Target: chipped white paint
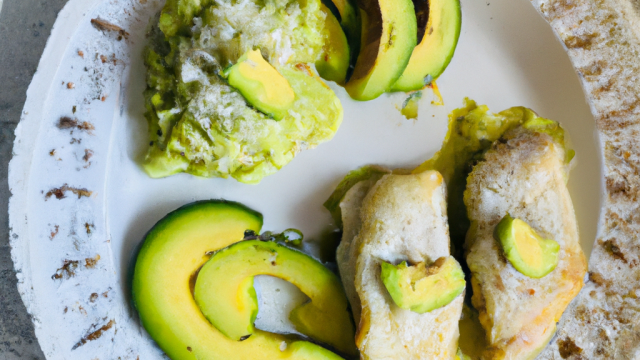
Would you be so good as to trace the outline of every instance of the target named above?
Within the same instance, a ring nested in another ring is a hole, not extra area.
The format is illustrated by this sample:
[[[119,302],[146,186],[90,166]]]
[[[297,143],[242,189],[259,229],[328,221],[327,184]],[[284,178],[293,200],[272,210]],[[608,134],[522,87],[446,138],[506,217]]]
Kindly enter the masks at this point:
[[[36,334],[48,359],[161,359],[161,353],[139,325],[130,303],[127,281],[133,251],[146,231],[167,212],[196,199],[225,198],[242,202],[265,214],[265,228],[276,231],[291,227],[299,228],[311,239],[332,228],[330,215],[320,206],[347,170],[369,163],[410,167],[418,164],[439,149],[446,129],[446,115],[468,96],[496,111],[515,105],[532,106],[540,115],[561,121],[573,137],[579,160],[570,182],[585,248],[589,250],[596,233],[600,187],[600,172],[592,118],[568,59],[549,28],[527,1],[493,0],[489,3],[462,0],[464,21],[460,44],[452,63],[439,82],[446,106],[429,106],[433,94],[423,95],[418,121],[405,121],[396,109],[404,99],[403,95],[384,96],[368,103],[351,102],[344,91],[334,86],[345,107],[345,121],[333,141],[301,154],[290,164],[255,187],[230,180],[197,178],[183,174],[160,180],[149,179],[137,164],[146,149],[146,126],[143,116],[144,69],[141,56],[148,19],[163,5],[157,0],[72,0],[61,10],[28,93],[22,120],[18,126],[9,175],[12,258],[18,271],[19,291],[36,326]],[[97,17],[123,27],[131,36],[121,41],[92,27],[90,20]],[[92,190],[92,196],[79,198],[68,191],[65,199],[46,198],[47,191],[65,185]],[[76,129],[61,130],[55,125],[63,115],[92,123],[96,128],[90,133]],[[73,277],[54,280],[52,276],[67,260],[80,261]],[[83,337],[105,326],[102,337],[82,344]],[[95,268],[86,268],[86,259],[101,255]],[[93,150],[93,156],[85,162],[85,149]]]

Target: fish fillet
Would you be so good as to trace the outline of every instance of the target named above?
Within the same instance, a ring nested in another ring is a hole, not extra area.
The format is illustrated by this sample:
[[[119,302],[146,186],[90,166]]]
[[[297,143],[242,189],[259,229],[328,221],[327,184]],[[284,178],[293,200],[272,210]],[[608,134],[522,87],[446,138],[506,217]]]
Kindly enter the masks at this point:
[[[344,229],[342,241],[338,249],[337,258],[340,271],[358,328],[356,342],[361,352],[361,359],[455,359],[459,334],[458,323],[461,315],[464,293],[455,298],[451,303],[433,311],[422,314],[402,309],[395,305],[380,278],[380,262],[385,261],[396,264],[402,261],[431,263],[450,254],[449,237],[446,210],[446,189],[441,175],[435,171],[427,171],[416,175],[386,175],[377,181],[367,180],[359,182],[348,191],[340,204]]]

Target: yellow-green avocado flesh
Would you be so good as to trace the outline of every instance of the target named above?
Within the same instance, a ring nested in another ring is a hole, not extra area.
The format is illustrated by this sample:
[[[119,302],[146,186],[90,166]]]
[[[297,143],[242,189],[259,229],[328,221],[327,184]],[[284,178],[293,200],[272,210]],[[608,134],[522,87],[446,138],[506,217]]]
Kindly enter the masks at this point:
[[[428,266],[423,262],[408,267],[406,260],[397,266],[383,261],[381,265],[381,279],[392,298],[398,307],[422,314],[439,308],[448,304],[464,291],[466,284],[463,272],[459,264],[452,256],[439,258],[434,264]]]
[[[144,93],[149,133],[148,150],[143,165],[145,171],[153,178],[165,177],[181,172],[206,177],[232,177],[240,182],[255,184],[285,166],[301,151],[314,148],[333,137],[342,122],[343,109],[337,96],[309,67],[320,58],[325,42],[325,19],[320,0],[252,0],[219,4],[209,0],[166,0],[158,27],[153,27],[149,34],[150,42],[144,53],[147,70],[147,88]],[[271,80],[248,81],[248,76],[229,81],[223,74],[246,53],[258,49],[264,58],[261,69],[276,70],[281,76],[266,77],[288,83],[295,97],[291,104],[291,91],[274,93],[273,88],[282,89],[288,86],[272,86]]]
[[[344,85],[350,65],[350,47],[346,36],[340,23],[332,12],[323,3],[321,9],[326,14],[325,25],[325,32],[326,38],[322,54],[315,64],[316,69],[321,77],[326,80],[336,82],[337,84]]]
[[[258,312],[258,302],[253,283],[254,275],[270,275],[289,281],[309,297],[310,301],[292,310],[290,319],[298,331],[345,354],[353,355],[357,353],[354,340],[354,326],[351,321],[346,296],[338,277],[316,260],[308,255],[276,243],[257,240],[250,240],[237,243],[214,254],[199,272],[194,291],[195,299],[206,318],[219,330],[233,340],[247,339],[255,333],[254,322]]]
[[[256,330],[251,337],[241,342],[230,339],[217,330],[203,315],[192,294],[192,286],[198,271],[209,259],[209,253],[226,247],[242,239],[246,230],[259,232],[262,225],[262,215],[238,203],[213,200],[194,203],[183,207],[169,214],[157,223],[146,236],[136,260],[132,285],[133,299],[141,321],[148,333],[171,359],[209,359],[213,360],[256,359],[341,359],[337,354],[309,342],[293,340],[281,335]]]
[[[416,14],[418,25],[418,44],[413,50],[410,60],[400,77],[392,87],[391,91],[410,91],[422,89],[426,85],[440,76],[450,62],[456,49],[461,27],[461,10],[459,0],[414,0]]]
[[[329,4],[329,1],[337,11],[341,25],[349,45],[350,51],[350,65],[354,65],[357,59],[360,47],[362,32],[359,7],[355,4],[355,0],[330,0],[324,3]]]
[[[403,72],[417,43],[417,23],[412,0],[365,0],[361,2],[362,36],[361,46],[353,74],[345,86],[346,90],[353,99],[362,101],[374,99],[390,89]]]
[[[542,278],[554,270],[558,263],[560,246],[557,242],[551,239],[544,239],[539,235],[525,222],[519,219],[514,219],[508,213],[498,224],[495,229],[494,236],[500,245],[505,256],[516,270],[525,275],[532,278]]]
[[[259,50],[250,50],[241,57],[236,64],[225,71],[225,74],[230,85],[238,90],[245,98],[249,103],[262,112],[273,117],[276,120],[280,120],[286,116],[295,99],[295,94],[288,81],[270,64],[265,60]]]

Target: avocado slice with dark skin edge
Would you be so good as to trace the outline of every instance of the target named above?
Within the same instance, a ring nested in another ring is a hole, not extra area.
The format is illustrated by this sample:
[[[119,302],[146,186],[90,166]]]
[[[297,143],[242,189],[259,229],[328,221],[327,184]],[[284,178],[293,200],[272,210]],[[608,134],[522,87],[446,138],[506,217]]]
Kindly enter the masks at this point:
[[[336,18],[337,17],[343,29],[349,45],[350,51],[350,64],[346,79],[347,82],[352,73],[358,56],[361,44],[361,38],[362,30],[361,25],[360,12],[354,0],[325,0],[324,3],[333,13],[337,12]]]
[[[322,11],[326,13],[325,25],[326,39],[320,59],[316,61],[315,65],[319,75],[324,79],[329,81],[333,81],[340,85],[345,84],[350,65],[350,50],[347,38],[339,22],[327,6],[323,3],[321,6]]]
[[[209,200],[190,204],[173,211],[157,223],[147,234],[137,257],[132,282],[133,300],[143,326],[164,352],[172,359],[323,359],[339,360],[340,356],[318,345],[292,337],[257,330],[251,337],[241,342],[231,340],[222,334],[206,320],[193,298],[191,284],[201,266],[207,262],[212,252],[226,247],[243,239],[246,229],[258,233],[263,223],[261,214],[238,203],[221,200]],[[282,352],[283,341],[286,348]]]
[[[427,84],[425,79],[435,80],[443,73],[453,57],[459,37],[461,28],[461,10],[459,0],[413,0],[418,26],[418,43],[413,51],[409,62],[400,77],[392,87],[390,91],[407,91],[420,90]]]
[[[506,258],[516,270],[526,276],[533,278],[541,278],[547,275],[555,269],[558,263],[560,246],[557,242],[551,239],[545,239],[536,233],[534,229],[522,220],[512,218],[508,213],[497,225],[494,232],[494,237],[500,245]]]
[[[361,12],[362,32],[362,40],[360,49],[353,73],[345,86],[346,90],[353,99],[363,101],[374,99],[390,89],[403,72],[417,43],[417,30],[416,15],[413,8],[413,3],[409,0],[362,0],[359,4]]]
[[[387,290],[395,303],[401,308],[422,314],[442,307],[448,304],[465,291],[466,284],[463,271],[459,264],[452,256],[438,258],[434,263],[428,266],[423,262],[415,265],[409,266],[406,261],[396,266],[385,261],[381,262],[381,272],[380,277]]]
[[[215,253],[199,272],[194,291],[195,299],[206,318],[218,329],[233,340],[246,339],[256,331],[253,325],[258,312],[258,302],[253,283],[254,275],[270,275],[289,281],[309,297],[311,301],[291,310],[290,319],[298,331],[322,343],[328,344],[339,351],[353,356],[357,354],[354,340],[355,330],[349,315],[346,295],[337,276],[315,259],[306,254],[271,241],[247,240],[232,245]]]

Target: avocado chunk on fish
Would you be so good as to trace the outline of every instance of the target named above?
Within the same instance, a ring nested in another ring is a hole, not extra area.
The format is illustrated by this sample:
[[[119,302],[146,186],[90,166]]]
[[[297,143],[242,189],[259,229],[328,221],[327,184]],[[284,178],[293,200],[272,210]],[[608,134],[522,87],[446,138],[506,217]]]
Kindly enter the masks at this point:
[[[513,218],[508,214],[497,224],[494,236],[500,245],[505,256],[516,270],[525,275],[532,278],[541,278],[545,276],[555,269],[559,260],[559,244],[552,239],[544,239],[523,220]]]
[[[397,266],[387,262],[381,262],[381,279],[395,303],[401,308],[410,310],[420,314],[434,310],[448,304],[464,291],[466,285],[463,272],[459,264],[452,256],[439,258],[429,266],[424,262],[411,266],[405,260]]]

